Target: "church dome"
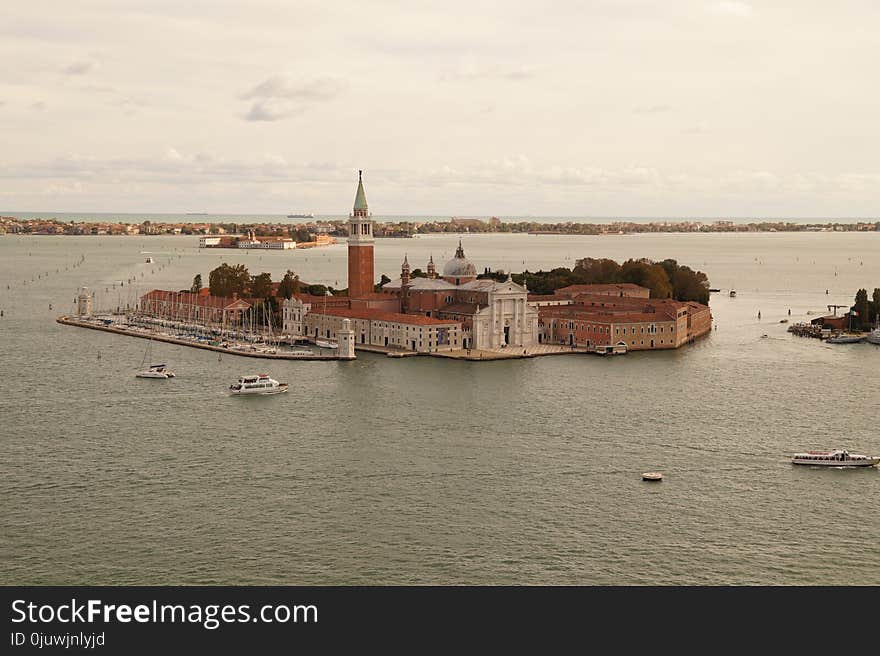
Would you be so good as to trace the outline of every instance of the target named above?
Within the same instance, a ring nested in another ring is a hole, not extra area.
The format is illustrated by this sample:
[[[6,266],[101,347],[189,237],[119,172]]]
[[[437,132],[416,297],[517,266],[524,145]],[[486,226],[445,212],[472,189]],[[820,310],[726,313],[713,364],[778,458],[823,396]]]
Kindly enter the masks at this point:
[[[457,278],[476,277],[476,268],[465,256],[462,246],[461,241],[453,259],[449,260],[443,267],[443,278]]]

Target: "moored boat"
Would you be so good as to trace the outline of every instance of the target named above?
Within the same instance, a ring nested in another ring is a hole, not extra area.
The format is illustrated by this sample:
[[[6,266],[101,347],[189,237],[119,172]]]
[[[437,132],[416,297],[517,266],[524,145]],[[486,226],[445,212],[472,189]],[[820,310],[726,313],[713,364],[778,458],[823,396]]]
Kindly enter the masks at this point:
[[[791,462],[797,465],[833,467],[868,467],[877,466],[880,461],[880,456],[871,456],[859,454],[851,454],[846,450],[840,449],[836,449],[831,451],[811,451],[793,454]]]
[[[880,345],[880,328],[875,328],[866,338],[867,342],[872,343],[870,344]]]
[[[321,348],[334,349],[338,349],[338,343],[334,341],[328,339],[316,338],[315,342],[316,346]]]
[[[258,374],[260,375],[243,376],[239,378],[237,382],[229,386],[229,393],[235,395],[268,395],[282,393],[288,391],[288,384],[279,382],[271,378],[266,374]]]
[[[828,338],[826,343],[837,344],[849,344],[862,342],[864,338],[862,335],[845,333],[839,333]]]

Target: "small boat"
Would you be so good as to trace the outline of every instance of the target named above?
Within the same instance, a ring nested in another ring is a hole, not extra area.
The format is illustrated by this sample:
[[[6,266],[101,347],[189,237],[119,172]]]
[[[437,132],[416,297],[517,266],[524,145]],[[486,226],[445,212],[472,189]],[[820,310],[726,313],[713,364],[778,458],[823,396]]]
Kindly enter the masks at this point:
[[[320,338],[316,338],[315,342],[316,346],[321,348],[334,349],[338,349],[338,343],[334,341],[327,339]]]
[[[154,263],[154,259],[151,257],[147,257],[145,261],[146,263],[150,263],[150,264]]]
[[[716,293],[722,291],[718,288],[711,288],[709,289],[710,293]]]
[[[663,475],[659,472],[646,472],[642,474],[642,481],[652,481],[657,482],[662,481]]]
[[[166,364],[157,364],[155,365],[150,365],[148,369],[143,370],[136,373],[136,377],[143,378],[159,378],[166,379],[175,377],[174,373],[168,370]]]
[[[863,336],[856,334],[840,333],[826,339],[827,343],[838,344],[852,344],[861,342],[864,338]]]
[[[787,319],[782,319],[778,322],[781,324],[789,323],[788,322],[789,320]]]
[[[151,360],[152,346],[152,335],[151,335],[140,366],[140,370],[136,373],[136,377],[141,378],[166,379],[175,377],[174,373],[167,369],[167,365],[163,363],[159,364],[151,364],[147,367],[147,363]]]
[[[872,343],[870,344],[880,345],[880,327],[873,330],[866,338],[867,342]]]
[[[243,376],[239,378],[237,382],[229,386],[229,393],[235,395],[269,395],[281,393],[288,391],[288,384],[279,382],[271,378],[266,374]]]
[[[797,465],[834,467],[868,467],[877,466],[880,461],[880,456],[870,456],[859,454],[850,454],[847,450],[838,449],[830,451],[811,451],[793,454],[791,462]]]
[[[734,290],[730,290],[729,295],[730,298],[732,298],[736,297],[736,291]]]

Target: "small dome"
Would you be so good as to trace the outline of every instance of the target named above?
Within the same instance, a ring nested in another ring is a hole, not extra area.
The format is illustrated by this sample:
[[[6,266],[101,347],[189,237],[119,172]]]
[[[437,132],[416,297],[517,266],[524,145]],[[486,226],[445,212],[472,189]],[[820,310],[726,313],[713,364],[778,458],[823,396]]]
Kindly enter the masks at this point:
[[[449,260],[444,266],[443,273],[444,277],[460,278],[471,277],[476,277],[476,267],[465,257],[461,241],[453,259]]]

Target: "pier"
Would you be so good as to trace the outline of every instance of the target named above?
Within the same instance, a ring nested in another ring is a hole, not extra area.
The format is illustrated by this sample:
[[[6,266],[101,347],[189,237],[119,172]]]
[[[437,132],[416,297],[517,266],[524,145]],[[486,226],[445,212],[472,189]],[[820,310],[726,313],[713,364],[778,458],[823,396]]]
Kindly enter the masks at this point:
[[[208,344],[201,342],[173,337],[157,332],[140,329],[134,330],[111,324],[95,323],[100,320],[65,316],[57,317],[56,321],[60,324],[74,326],[129,336],[153,340],[239,356],[275,360],[322,361],[332,361],[351,360],[335,354],[323,354],[317,353],[305,355],[289,353],[269,353],[254,351],[246,351]]]

